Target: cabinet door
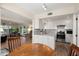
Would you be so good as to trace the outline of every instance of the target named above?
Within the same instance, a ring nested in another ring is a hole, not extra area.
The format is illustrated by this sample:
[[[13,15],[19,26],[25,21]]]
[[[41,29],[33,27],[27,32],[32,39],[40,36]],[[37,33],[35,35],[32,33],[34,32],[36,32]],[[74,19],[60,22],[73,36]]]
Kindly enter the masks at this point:
[[[40,36],[34,35],[32,41],[34,43],[38,43],[39,38],[38,37]]]
[[[42,36],[44,37],[41,37],[41,43],[47,45],[48,47],[48,38],[46,36]]]
[[[43,36],[40,36],[38,40],[38,44],[39,43],[43,44],[44,43],[43,39],[44,40]]]
[[[49,37],[50,40],[48,42],[50,48],[55,49],[55,38],[53,37]]]

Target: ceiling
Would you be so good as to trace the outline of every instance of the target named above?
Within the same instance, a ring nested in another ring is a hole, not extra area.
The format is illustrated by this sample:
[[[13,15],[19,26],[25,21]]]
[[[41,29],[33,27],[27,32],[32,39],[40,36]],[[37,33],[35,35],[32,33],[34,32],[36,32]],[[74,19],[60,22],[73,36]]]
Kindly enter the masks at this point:
[[[13,7],[13,9],[18,8],[18,10],[20,10],[20,8],[23,13],[27,13],[29,15],[33,16],[41,13],[53,10],[60,9],[66,7],[71,7],[78,6],[79,4],[75,3],[45,3],[47,7],[47,10],[45,11],[42,7],[43,3],[5,3],[7,4],[2,4],[4,5]]]
[[[68,15],[63,15],[52,17],[42,18],[42,20],[49,21],[60,20],[64,20],[64,19],[68,20],[66,19],[70,20],[68,19],[73,19],[73,14],[66,14]]]
[[[16,4],[21,7],[27,11],[28,11],[34,14],[35,16],[35,14],[39,14],[45,12],[47,12],[43,10],[45,9],[42,8],[43,3],[31,3],[23,4],[25,3],[21,4]],[[66,7],[73,7],[77,5],[79,5],[79,4],[69,3],[46,3],[47,9],[47,11],[51,11],[51,10],[60,9]]]

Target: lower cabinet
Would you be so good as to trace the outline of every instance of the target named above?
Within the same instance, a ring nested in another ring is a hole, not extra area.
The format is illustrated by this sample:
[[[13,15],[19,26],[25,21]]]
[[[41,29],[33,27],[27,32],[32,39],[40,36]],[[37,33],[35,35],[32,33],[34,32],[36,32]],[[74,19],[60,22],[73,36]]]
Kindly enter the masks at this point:
[[[54,37],[45,35],[35,35],[34,34],[32,43],[39,43],[44,44],[53,49],[55,49],[55,41]]]

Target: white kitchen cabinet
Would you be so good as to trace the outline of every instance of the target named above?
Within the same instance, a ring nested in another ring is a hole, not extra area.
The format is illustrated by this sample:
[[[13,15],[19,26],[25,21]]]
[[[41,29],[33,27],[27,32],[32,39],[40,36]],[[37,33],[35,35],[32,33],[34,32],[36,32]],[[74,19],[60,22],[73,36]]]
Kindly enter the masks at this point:
[[[32,43],[39,43],[44,44],[53,49],[55,49],[55,41],[54,37],[46,35],[35,35],[34,34]]]
[[[72,43],[73,39],[73,35],[71,34],[66,34],[66,42],[71,43]]]
[[[37,43],[39,38],[39,36],[37,35],[33,35],[32,38],[32,43]]]

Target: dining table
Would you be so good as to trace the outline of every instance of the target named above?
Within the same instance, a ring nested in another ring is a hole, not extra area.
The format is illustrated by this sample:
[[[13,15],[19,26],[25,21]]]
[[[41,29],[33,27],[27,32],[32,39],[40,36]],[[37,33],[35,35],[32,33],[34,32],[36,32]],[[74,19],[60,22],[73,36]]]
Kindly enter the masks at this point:
[[[55,50],[51,48],[44,44],[36,43],[28,43],[30,44],[26,44],[22,45],[19,47],[15,49],[11,52],[10,51],[9,56],[55,56]]]

